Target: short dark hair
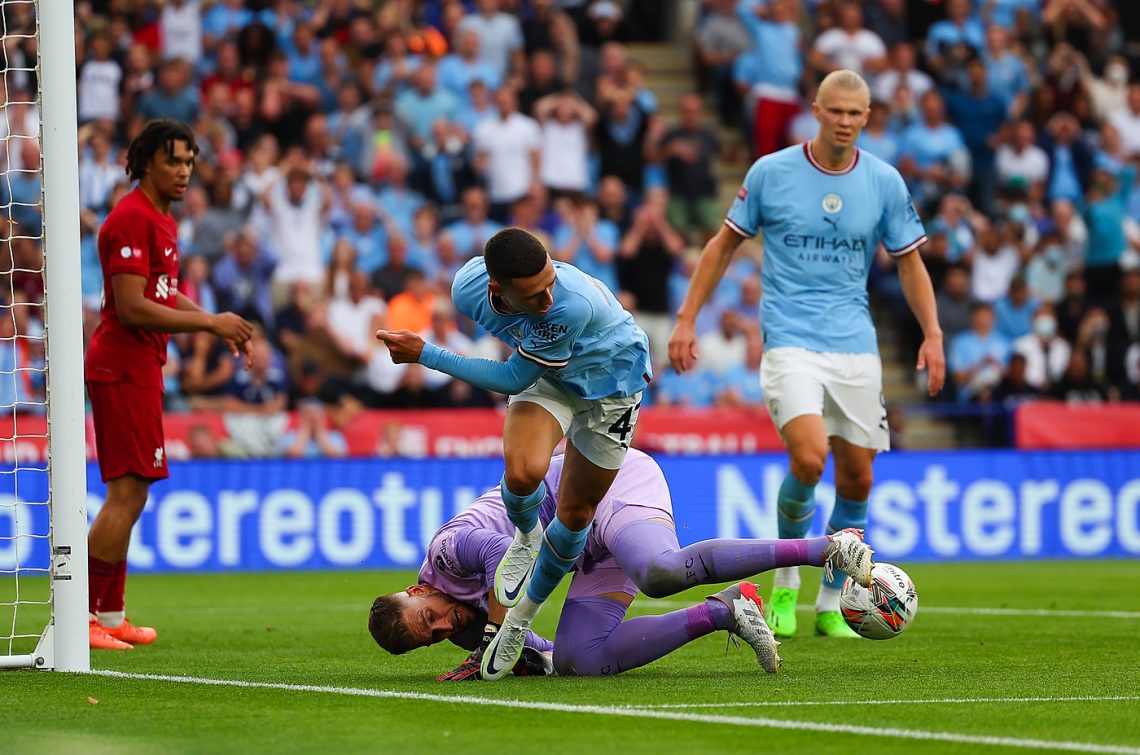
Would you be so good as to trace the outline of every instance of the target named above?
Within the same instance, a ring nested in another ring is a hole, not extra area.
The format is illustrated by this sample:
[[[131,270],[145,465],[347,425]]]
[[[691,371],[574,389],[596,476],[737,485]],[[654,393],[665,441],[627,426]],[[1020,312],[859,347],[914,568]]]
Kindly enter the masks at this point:
[[[408,632],[403,620],[403,604],[399,593],[377,597],[371,607],[368,624],[370,633],[378,645],[393,655],[403,654],[418,647]]]
[[[533,276],[542,271],[546,264],[548,257],[547,250],[535,236],[520,228],[511,227],[500,230],[487,241],[484,248],[484,260],[491,278],[500,283]]]
[[[173,156],[175,141],[185,141],[192,154],[197,155],[199,151],[193,132],[187,124],[170,119],[155,119],[146,123],[142,130],[128,145],[127,164],[126,169],[128,176],[132,181],[141,179],[145,175],[147,166],[159,150],[163,149],[168,156]]]

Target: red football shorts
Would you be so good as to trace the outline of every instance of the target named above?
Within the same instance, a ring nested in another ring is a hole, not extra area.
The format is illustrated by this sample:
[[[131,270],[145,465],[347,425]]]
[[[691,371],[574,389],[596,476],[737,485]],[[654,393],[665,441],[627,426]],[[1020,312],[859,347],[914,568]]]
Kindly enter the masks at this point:
[[[97,454],[102,480],[107,481],[130,474],[154,480],[168,478],[162,419],[162,389],[144,386],[129,381],[103,382],[88,381],[87,388],[91,402]]]

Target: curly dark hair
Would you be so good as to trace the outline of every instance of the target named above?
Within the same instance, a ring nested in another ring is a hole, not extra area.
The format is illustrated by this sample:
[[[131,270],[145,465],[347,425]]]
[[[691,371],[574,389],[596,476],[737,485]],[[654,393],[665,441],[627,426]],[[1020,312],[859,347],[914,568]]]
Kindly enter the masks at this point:
[[[408,632],[403,620],[403,603],[400,599],[400,593],[377,597],[371,607],[368,624],[370,633],[378,645],[393,655],[403,654],[418,647]]]
[[[547,251],[539,239],[523,229],[511,227],[498,231],[486,243],[484,249],[484,259],[489,275],[498,283],[508,283],[516,279],[534,276],[542,271],[548,258]]]
[[[184,141],[193,155],[197,155],[199,151],[193,132],[187,124],[170,119],[155,119],[146,123],[142,130],[128,145],[126,172],[131,181],[139,180],[145,175],[147,166],[161,148],[169,156],[173,155],[175,142]]]

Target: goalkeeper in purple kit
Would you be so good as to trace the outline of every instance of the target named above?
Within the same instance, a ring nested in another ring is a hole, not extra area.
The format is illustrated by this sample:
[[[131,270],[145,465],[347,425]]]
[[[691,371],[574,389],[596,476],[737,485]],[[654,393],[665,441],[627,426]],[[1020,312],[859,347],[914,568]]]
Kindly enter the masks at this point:
[[[597,509],[595,523],[576,569],[553,643],[529,631],[515,674],[609,675],[649,664],[698,638],[723,628],[751,645],[763,670],[773,674],[780,666],[778,644],[762,617],[762,603],[751,582],[739,582],[686,609],[624,621],[629,606],[639,592],[659,599],[695,586],[739,580],[782,566],[807,565],[843,572],[865,585],[870,582],[871,552],[856,531],[847,530],[825,537],[790,540],[715,539],[680,547],[675,533],[670,494],[661,468],[648,456],[632,449],[627,455],[610,490]],[[369,618],[369,630],[379,645],[395,655],[447,639],[472,652],[461,666],[439,679],[457,680],[478,678],[482,654],[497,632],[505,611],[496,601],[493,581],[497,566],[515,533],[497,487],[441,527],[430,543],[415,586],[375,599]],[[546,490],[558,491],[563,469],[563,456],[553,457],[546,480]],[[539,510],[543,523],[555,515],[556,499],[548,492]]]

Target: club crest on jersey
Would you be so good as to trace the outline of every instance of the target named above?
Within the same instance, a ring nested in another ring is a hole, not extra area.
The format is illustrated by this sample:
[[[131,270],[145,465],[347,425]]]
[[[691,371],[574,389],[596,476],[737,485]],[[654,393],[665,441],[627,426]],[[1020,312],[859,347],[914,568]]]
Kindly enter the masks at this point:
[[[839,195],[832,193],[828,193],[823,198],[821,204],[823,209],[826,213],[833,214],[840,212],[843,206],[843,200]]]

